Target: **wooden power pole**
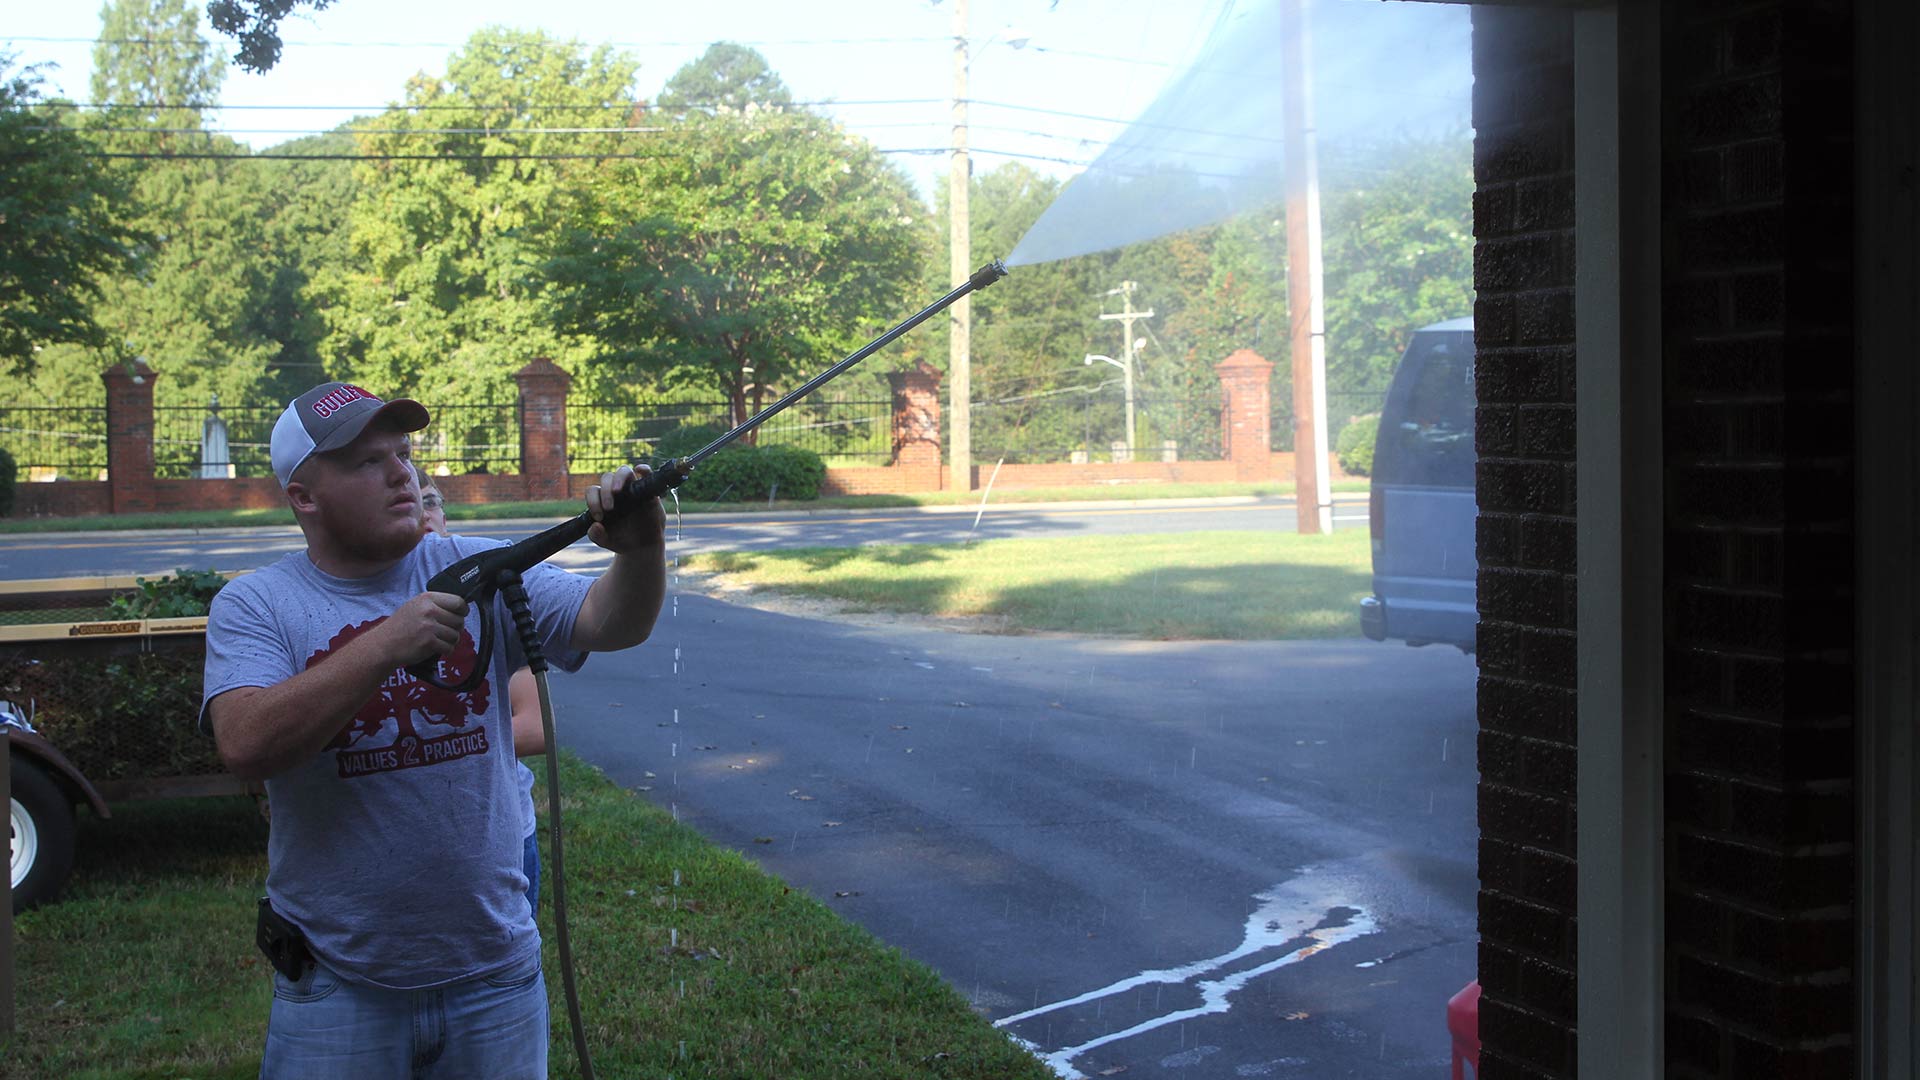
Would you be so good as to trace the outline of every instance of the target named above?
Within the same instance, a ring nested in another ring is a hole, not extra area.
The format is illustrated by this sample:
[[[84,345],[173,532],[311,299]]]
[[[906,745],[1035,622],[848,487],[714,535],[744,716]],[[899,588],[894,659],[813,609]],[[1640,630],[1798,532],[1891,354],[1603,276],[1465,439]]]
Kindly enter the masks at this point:
[[[1326,535],[1333,530],[1326,412],[1324,329],[1320,214],[1310,62],[1311,47],[1305,0],[1282,0],[1281,75],[1287,80],[1283,110],[1286,183],[1286,230],[1293,400],[1296,499],[1298,532]]]
[[[964,281],[971,273],[969,193],[970,163],[968,152],[968,0],[955,0],[953,27],[954,51],[951,159],[949,180],[950,282]],[[971,489],[970,396],[970,298],[964,296],[948,308],[950,335],[949,386],[950,390],[949,425],[950,489],[963,492]]]

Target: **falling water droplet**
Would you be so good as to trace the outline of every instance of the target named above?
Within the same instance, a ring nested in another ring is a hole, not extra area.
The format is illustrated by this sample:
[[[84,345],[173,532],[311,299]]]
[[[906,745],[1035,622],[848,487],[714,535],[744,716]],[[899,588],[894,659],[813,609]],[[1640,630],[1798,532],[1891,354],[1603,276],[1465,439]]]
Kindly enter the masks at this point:
[[[677,725],[680,721],[680,710],[676,707],[673,711],[673,723]]]
[[[1443,738],[1443,747],[1442,760],[1444,764],[1448,759],[1450,738]]]
[[[681,885],[681,872],[676,868],[673,872],[673,885],[676,889]]]

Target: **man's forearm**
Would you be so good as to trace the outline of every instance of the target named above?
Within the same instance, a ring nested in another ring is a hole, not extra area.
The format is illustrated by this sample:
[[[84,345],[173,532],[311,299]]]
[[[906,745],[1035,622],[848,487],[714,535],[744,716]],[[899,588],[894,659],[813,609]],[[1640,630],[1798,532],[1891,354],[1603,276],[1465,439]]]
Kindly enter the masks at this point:
[[[389,660],[362,638],[348,644],[325,661],[271,687],[238,689],[219,696],[212,704],[213,728],[219,753],[230,770],[245,780],[262,780],[286,771],[320,752],[396,670]]]
[[[613,651],[639,644],[649,636],[661,610],[665,593],[665,556],[663,545],[617,554],[607,572],[592,584],[575,619],[570,645],[581,651]]]

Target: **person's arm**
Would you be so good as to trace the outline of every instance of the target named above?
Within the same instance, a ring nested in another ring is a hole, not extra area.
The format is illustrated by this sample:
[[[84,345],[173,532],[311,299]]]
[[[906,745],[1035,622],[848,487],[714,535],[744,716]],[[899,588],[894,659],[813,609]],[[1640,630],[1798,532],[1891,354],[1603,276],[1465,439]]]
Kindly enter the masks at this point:
[[[611,491],[623,488],[636,470],[624,466],[587,490],[587,504],[594,521],[587,536],[615,556],[610,567],[589,589],[575,617],[569,644],[579,651],[614,651],[640,644],[649,636],[663,605],[665,593],[665,566],[664,511],[656,497],[645,506],[633,508],[609,523],[604,518]]]
[[[275,776],[319,753],[397,669],[452,650],[458,643],[467,610],[467,603],[450,594],[424,593],[413,598],[377,626],[349,642],[315,666],[267,687],[240,687],[220,694],[208,703],[208,715],[219,755],[228,769],[243,780],[257,781]]]
[[[510,678],[508,687],[514,750],[516,757],[539,756],[546,752],[544,725],[538,699],[538,688],[532,670],[524,667],[515,671]]]

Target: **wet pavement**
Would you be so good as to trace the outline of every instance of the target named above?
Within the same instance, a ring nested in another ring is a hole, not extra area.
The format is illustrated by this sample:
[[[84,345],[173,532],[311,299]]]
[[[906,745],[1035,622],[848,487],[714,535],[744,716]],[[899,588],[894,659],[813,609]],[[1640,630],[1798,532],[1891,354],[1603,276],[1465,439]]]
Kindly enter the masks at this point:
[[[1198,643],[960,633],[908,622],[787,616],[681,592],[647,645],[553,680],[561,742],[719,843],[734,848],[942,974],[983,1013],[1070,1077],[1444,1077],[1448,1059],[1443,1005],[1475,972],[1474,666],[1456,651],[1359,641]]]

